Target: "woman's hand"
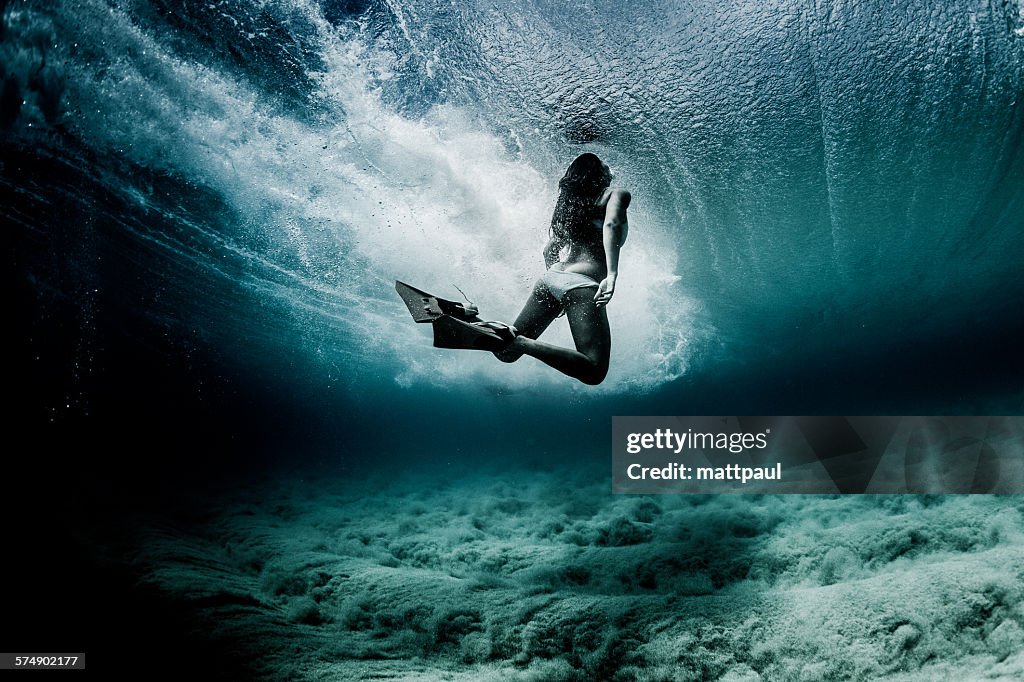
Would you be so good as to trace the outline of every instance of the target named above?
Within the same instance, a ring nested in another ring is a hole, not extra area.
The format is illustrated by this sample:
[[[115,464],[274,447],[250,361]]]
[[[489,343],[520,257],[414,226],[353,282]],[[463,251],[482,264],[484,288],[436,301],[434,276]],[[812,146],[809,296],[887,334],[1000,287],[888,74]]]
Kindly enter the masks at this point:
[[[614,293],[616,280],[616,276],[609,276],[602,280],[599,285],[594,300],[595,304],[599,307],[605,306],[611,299]]]

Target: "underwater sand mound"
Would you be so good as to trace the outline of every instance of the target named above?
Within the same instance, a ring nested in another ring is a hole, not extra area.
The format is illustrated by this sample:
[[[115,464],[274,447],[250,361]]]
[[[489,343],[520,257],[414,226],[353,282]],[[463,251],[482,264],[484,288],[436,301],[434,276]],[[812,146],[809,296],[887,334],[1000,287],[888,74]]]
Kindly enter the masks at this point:
[[[522,473],[434,480],[427,475],[375,485],[372,494],[346,480],[284,481],[253,488],[221,501],[203,527],[152,528],[141,542],[138,559],[145,584],[194,607],[199,628],[250,656],[260,677],[278,680],[721,680],[1020,679],[1024,674],[1024,524],[1021,501],[1015,497],[611,496],[606,481],[565,473]]]

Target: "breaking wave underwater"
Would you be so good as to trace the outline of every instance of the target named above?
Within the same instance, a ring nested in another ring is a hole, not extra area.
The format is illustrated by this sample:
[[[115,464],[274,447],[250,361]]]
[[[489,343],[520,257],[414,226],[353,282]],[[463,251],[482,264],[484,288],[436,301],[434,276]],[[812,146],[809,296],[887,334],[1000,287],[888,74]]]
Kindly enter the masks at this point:
[[[1018,266],[1023,249],[1024,15],[1018,3],[855,3],[832,8],[788,2],[746,5],[588,2],[572,8],[549,2],[467,3],[283,0],[216,0],[6,2],[3,19],[3,124],[6,141],[58,159],[119,201],[98,207],[72,182],[26,184],[42,203],[64,202],[97,217],[83,222],[79,258],[85,269],[97,238],[140,245],[164,286],[144,312],[155,323],[188,329],[223,346],[300,355],[342,385],[363,380],[456,386],[479,382],[533,389],[572,383],[534,362],[502,366],[487,354],[428,352],[426,330],[414,328],[391,287],[396,277],[453,298],[463,289],[489,318],[511,319],[542,267],[541,255],[557,179],[569,159],[586,149],[603,156],[635,196],[621,286],[610,312],[615,343],[608,391],[644,391],[693,372],[714,371],[742,359],[853,351],[948,334],[1012,314],[1024,288]],[[4,208],[5,220],[30,223],[31,217]],[[552,340],[572,342],[562,324]]]

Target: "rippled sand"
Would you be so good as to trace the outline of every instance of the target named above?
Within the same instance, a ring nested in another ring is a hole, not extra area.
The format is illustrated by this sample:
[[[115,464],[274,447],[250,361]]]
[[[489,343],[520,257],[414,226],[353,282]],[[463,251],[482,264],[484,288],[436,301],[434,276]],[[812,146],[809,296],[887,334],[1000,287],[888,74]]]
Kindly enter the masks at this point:
[[[152,523],[142,539],[138,565],[146,584],[194,609],[201,635],[239,652],[262,678],[282,680],[851,680],[1021,679],[1024,673],[1024,506],[1020,497],[611,496],[607,480],[584,472],[515,472],[447,477],[434,472],[370,481],[326,478],[284,481],[250,488],[218,501],[205,522],[191,527]]]

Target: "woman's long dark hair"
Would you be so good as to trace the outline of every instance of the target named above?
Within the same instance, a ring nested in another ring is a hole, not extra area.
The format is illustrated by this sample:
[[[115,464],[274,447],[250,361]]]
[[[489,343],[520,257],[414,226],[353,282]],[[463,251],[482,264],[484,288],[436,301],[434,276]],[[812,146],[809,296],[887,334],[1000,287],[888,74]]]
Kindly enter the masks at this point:
[[[601,160],[593,153],[584,153],[576,158],[569,166],[559,183],[559,194],[551,221],[550,231],[552,236],[560,240],[577,240],[584,239],[594,233],[591,223],[595,203],[610,183],[610,178]]]

